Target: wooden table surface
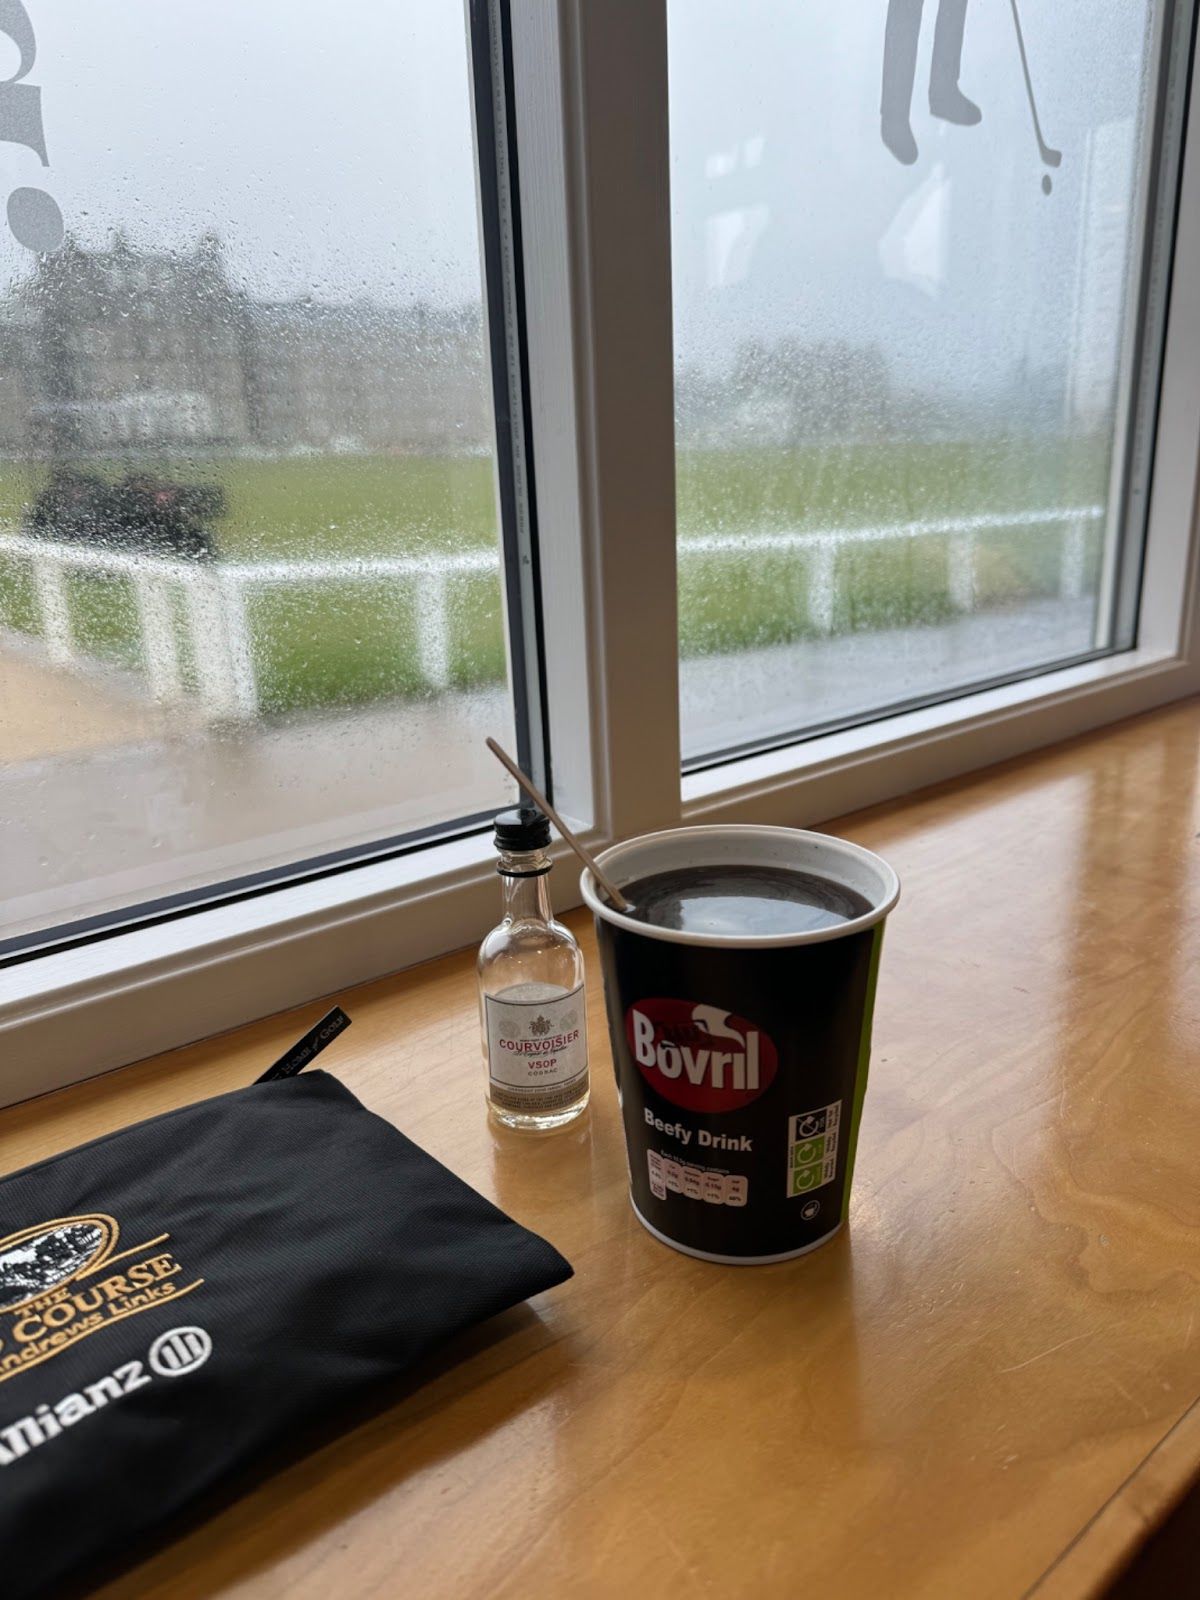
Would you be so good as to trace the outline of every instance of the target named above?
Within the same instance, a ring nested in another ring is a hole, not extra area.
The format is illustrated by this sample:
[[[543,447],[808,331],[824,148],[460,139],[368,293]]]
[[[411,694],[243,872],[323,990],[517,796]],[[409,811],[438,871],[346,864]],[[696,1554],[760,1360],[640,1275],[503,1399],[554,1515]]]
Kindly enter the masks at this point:
[[[325,1059],[356,1094],[571,1258],[575,1279],[500,1320],[405,1400],[292,1466],[102,1591],[106,1600],[140,1597],[362,1597],[761,1596],[1071,1597],[1095,1593],[1200,1468],[1200,1306],[1200,876],[1196,849],[1200,708],[1194,702],[830,826],[888,856],[905,884],[883,956],[873,1060],[849,1231],[810,1257],[772,1267],[732,1270],[688,1259],[653,1241],[631,1215],[593,943],[586,934],[595,1104],[586,1126],[540,1141],[494,1131],[484,1118],[471,954],[459,954],[341,996],[355,1023]],[[0,1171],[174,1105],[246,1083],[323,1009],[317,1004],[0,1114]]]

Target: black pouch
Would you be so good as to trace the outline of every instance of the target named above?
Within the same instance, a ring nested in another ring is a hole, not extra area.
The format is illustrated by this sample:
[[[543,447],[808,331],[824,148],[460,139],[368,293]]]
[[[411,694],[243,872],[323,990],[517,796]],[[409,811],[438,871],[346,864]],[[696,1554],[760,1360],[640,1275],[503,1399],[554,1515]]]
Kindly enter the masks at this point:
[[[552,1247],[505,1216],[321,1071],[256,1085],[165,1114],[24,1169],[0,1181],[0,1585],[6,1600],[32,1595],[114,1550],[135,1551],[141,1537],[269,1446],[373,1383],[396,1375],[456,1333],[569,1277],[572,1269]]]

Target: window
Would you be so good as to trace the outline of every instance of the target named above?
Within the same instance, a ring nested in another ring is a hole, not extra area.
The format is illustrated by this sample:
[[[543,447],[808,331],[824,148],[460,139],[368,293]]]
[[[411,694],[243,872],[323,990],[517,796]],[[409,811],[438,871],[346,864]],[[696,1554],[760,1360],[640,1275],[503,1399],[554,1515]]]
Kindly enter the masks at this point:
[[[471,942],[495,912],[487,816],[513,793],[482,750],[484,731],[511,739],[593,844],[691,820],[814,822],[1200,690],[1195,507],[1200,440],[1200,118],[1188,118],[1194,5],[1168,0],[1092,9],[1078,0],[889,0],[838,9],[760,0],[491,0],[394,6],[291,4],[103,8],[30,0],[5,12],[0,99],[10,238],[0,241],[0,642],[7,708],[0,724],[0,862],[10,951],[0,965],[1,1099],[35,1092]],[[13,84],[39,90],[47,159],[9,112]],[[574,903],[569,865],[554,900]]]
[[[1153,418],[1160,330],[1142,320],[1160,297],[1164,257],[1145,259],[1145,216],[1160,150],[1179,136],[1157,92],[1162,9],[1149,0],[1115,7],[926,1],[893,0],[885,7],[798,7],[785,0],[672,0],[669,10],[682,726],[683,757],[691,760],[844,724],[1132,645],[1148,459],[1139,433]]]
[[[47,165],[13,125],[4,149],[11,196],[0,248],[0,321],[5,381],[0,391],[0,611],[8,710],[0,737],[0,804],[6,817],[1,936],[25,943],[89,921],[469,819],[502,801],[507,786],[481,744],[485,730],[511,735],[515,708],[507,669],[493,418],[482,294],[468,46],[461,13],[431,0],[391,8],[350,0],[331,18],[322,4],[35,4],[24,23],[6,13],[5,70],[38,85]]]

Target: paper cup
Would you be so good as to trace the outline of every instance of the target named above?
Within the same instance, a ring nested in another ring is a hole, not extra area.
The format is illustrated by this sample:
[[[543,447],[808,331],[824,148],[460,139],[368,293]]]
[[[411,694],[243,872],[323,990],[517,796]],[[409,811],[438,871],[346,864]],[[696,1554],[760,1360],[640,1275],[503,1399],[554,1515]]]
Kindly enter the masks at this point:
[[[660,1241],[695,1257],[728,1264],[765,1264],[803,1254],[834,1236],[847,1214],[858,1132],[867,1081],[873,1004],[885,918],[900,896],[897,875],[880,857],[852,843],[819,833],[769,826],[714,825],[643,835],[605,850],[597,860],[620,888],[651,873],[724,864],[779,867],[814,873],[854,890],[870,903],[866,914],[843,924],[788,936],[705,935],[655,927],[614,910],[585,871],[581,890],[596,919],[614,1064],[625,1132],[633,1210]]]

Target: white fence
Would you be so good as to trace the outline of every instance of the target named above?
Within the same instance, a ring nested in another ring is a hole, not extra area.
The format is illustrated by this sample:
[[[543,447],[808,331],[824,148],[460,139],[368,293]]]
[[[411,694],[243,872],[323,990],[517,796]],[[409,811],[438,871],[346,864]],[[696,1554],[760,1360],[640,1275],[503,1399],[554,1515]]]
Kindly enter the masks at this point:
[[[203,562],[94,548],[78,543],[0,532],[0,555],[28,565],[35,595],[39,633],[50,659],[58,665],[90,665],[92,657],[81,648],[72,620],[67,574],[78,571],[130,582],[136,604],[139,654],[153,696],[167,703],[197,695],[203,712],[213,720],[254,718],[260,706],[248,601],[255,593],[281,586],[320,583],[404,583],[412,586],[417,658],[422,681],[435,691],[450,683],[451,618],[448,585],[453,576],[499,572],[499,554],[488,550],[451,555],[303,560]],[[935,535],[946,536],[947,589],[954,608],[968,613],[975,603],[977,548],[980,534],[1046,528],[1062,530],[1058,594],[1068,600],[1084,593],[1087,529],[1105,515],[1101,505],[849,528],[769,531],[681,539],[679,561],[743,560],[758,552],[804,554],[808,567],[808,622],[819,632],[831,632],[835,616],[837,554],[847,547]],[[186,683],[179,647],[181,621],[193,665],[194,692]]]

